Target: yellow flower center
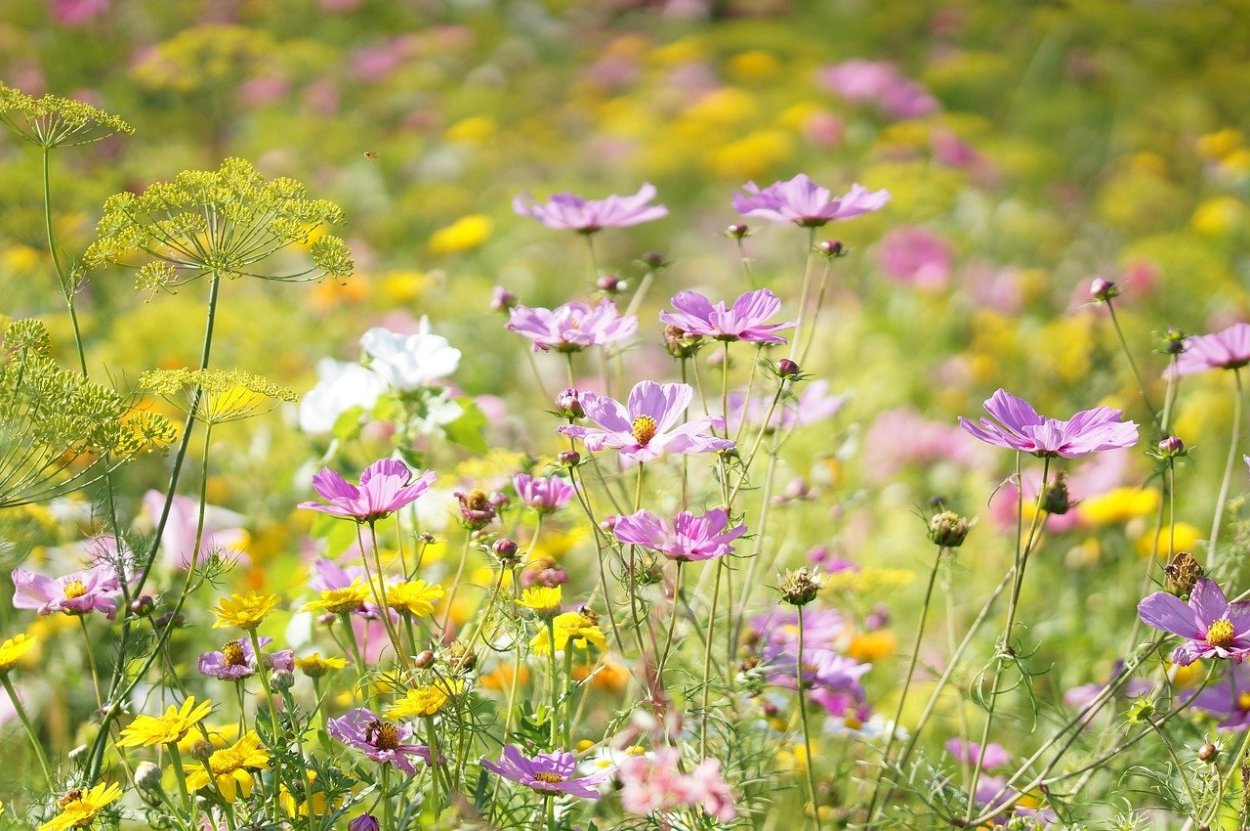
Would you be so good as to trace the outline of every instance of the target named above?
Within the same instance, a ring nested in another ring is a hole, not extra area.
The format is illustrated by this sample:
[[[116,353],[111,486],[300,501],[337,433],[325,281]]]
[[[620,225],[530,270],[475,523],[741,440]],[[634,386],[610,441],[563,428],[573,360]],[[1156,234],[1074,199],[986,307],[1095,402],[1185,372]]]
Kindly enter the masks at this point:
[[[375,721],[366,729],[366,740],[371,742],[375,748],[382,750],[396,750],[401,746],[397,726],[387,722]]]
[[[1250,692],[1243,692],[1237,697],[1236,706],[1240,711],[1250,711]]]
[[[554,773],[546,772],[542,772],[535,774],[534,778],[539,781],[551,784],[559,783],[564,781],[564,777]]]
[[[648,416],[639,416],[632,421],[632,434],[639,445],[645,446],[653,439],[657,431],[657,425],[654,419]]]
[[[236,640],[227,643],[223,646],[222,651],[225,661],[228,666],[245,666],[247,663],[245,652],[240,642]]]
[[[64,586],[64,595],[66,599],[75,599],[83,596],[88,592],[82,580],[70,580]]]
[[[1207,634],[1207,641],[1212,647],[1225,648],[1229,646],[1233,643],[1235,633],[1233,625],[1228,619],[1221,619],[1210,623]]]

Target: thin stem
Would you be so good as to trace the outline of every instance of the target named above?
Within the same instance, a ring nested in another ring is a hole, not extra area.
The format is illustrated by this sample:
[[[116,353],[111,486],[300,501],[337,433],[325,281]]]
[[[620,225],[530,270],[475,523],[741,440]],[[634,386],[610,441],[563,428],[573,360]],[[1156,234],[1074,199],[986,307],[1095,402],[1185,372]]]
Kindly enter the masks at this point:
[[[703,670],[702,708],[700,730],[700,758],[707,758],[707,739],[709,715],[710,682],[715,623],[721,583],[721,572],[724,567],[724,557],[717,560],[706,634]]]
[[[50,771],[50,767],[41,743],[25,710],[6,672],[0,672],[0,683],[4,688],[13,706],[14,711],[26,732],[48,786],[49,791],[55,791],[56,787],[54,779]]]
[[[811,280],[812,264],[814,253],[816,228],[811,226],[808,230],[808,236],[803,278],[799,304],[799,312],[791,344],[789,358],[793,361],[796,357],[806,315],[806,309]]]
[[[1233,370],[1235,379],[1235,392],[1233,421],[1229,447],[1224,473],[1217,501],[1209,539],[1208,552],[1208,568],[1213,571],[1217,564],[1217,550],[1218,538],[1240,441],[1243,390],[1239,367]]]
[[[1111,298],[1107,298],[1105,302],[1114,328],[1129,364],[1136,379],[1144,403],[1150,413],[1153,420],[1158,414],[1151,401],[1144,381],[1118,321],[1114,306]]]
[[[821,817],[817,800],[817,792],[806,703],[804,692],[803,660],[804,650],[804,631],[803,606],[796,606],[798,618],[798,653],[796,661],[796,690],[804,743],[804,760],[810,799],[815,825],[818,830],[822,827]]]
[[[93,684],[94,691],[98,707],[102,706],[103,702],[101,694],[98,671],[92,644],[86,624],[84,615],[79,615],[78,619],[84,639],[86,655]]]
[[[470,544],[470,534],[466,531],[463,545],[459,562],[448,597],[446,611],[441,626],[444,640],[446,640],[453,612],[454,604],[468,556]]]
[[[673,607],[668,628],[665,645],[657,670],[657,677],[662,686],[664,670],[672,647],[676,623],[680,606],[680,601],[683,585],[683,560],[677,560],[673,600]]]
[[[87,375],[84,348],[74,302],[75,289],[60,262],[56,249],[51,210],[50,169],[50,148],[45,145],[42,149],[42,174],[45,228],[47,242],[49,251],[70,318],[74,338],[81,371],[83,375]]]

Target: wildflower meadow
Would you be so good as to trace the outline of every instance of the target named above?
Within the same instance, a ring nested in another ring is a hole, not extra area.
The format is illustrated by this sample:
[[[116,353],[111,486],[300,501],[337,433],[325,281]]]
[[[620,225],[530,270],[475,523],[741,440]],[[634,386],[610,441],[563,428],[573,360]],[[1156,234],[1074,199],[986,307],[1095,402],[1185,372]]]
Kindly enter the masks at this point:
[[[973,0],[9,0],[0,4],[0,665],[0,829],[128,831],[458,831],[1039,829],[1216,831],[1250,826],[1250,445],[1242,370],[1250,366],[1250,2],[1009,3]]]

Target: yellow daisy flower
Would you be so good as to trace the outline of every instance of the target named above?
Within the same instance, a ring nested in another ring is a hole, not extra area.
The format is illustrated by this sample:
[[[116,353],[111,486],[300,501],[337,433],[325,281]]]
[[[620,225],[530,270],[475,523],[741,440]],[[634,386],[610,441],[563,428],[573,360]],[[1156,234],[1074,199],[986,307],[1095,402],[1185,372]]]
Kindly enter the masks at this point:
[[[205,700],[197,706],[194,696],[188,696],[180,707],[171,706],[163,716],[156,717],[141,715],[122,731],[121,738],[115,743],[120,747],[151,746],[162,744],[176,743],[183,738],[192,727],[208,715],[213,706],[211,701]]]
[[[451,698],[463,694],[465,687],[464,681],[457,679],[452,679],[438,683],[426,685],[408,690],[404,697],[387,708],[385,715],[392,720],[436,715]]]
[[[319,598],[304,603],[303,610],[314,612],[327,612],[338,615],[351,612],[367,602],[367,590],[361,581],[357,580],[345,588],[322,590]]]
[[[345,668],[347,664],[346,660],[342,658],[324,658],[318,653],[313,653],[308,656],[294,659],[296,667],[304,672],[309,678],[320,678],[329,672]]]
[[[308,770],[305,775],[310,786],[311,798],[305,802],[303,792],[297,796],[291,793],[285,784],[280,784],[279,797],[279,802],[285,812],[289,816],[307,816],[311,813],[318,818],[326,814],[329,807],[338,808],[342,802],[342,797],[336,798],[331,806],[328,802],[326,792],[312,789],[317,777],[316,771]]]
[[[543,586],[532,586],[525,590],[518,602],[521,606],[532,610],[542,618],[555,617],[559,612],[562,600],[562,591],[560,586],[551,587]]]
[[[0,643],[0,674],[6,674],[32,649],[37,645],[37,640],[25,634],[19,634]]]
[[[87,791],[73,790],[60,800],[61,813],[39,827],[39,831],[64,831],[75,828],[86,828],[104,808],[121,797],[123,792],[120,786],[115,783],[100,783]]]
[[[424,617],[432,615],[434,611],[434,603],[442,598],[445,592],[442,586],[428,584],[422,579],[385,586],[386,604],[397,611],[415,617]]]
[[[597,624],[597,619],[591,611],[584,610],[557,615],[553,621],[555,650],[565,650],[571,640],[576,648],[586,649],[592,644],[600,650],[606,649],[606,637]],[[531,640],[531,647],[535,654],[542,655],[548,654],[551,648],[551,640],[548,629],[544,628]]]
[[[218,606],[212,610],[217,617],[212,628],[236,627],[248,631],[256,629],[267,615],[271,611],[279,604],[280,598],[274,595],[264,595],[250,592],[246,595],[235,594],[220,600]]]
[[[212,753],[206,763],[212,772],[212,779],[226,803],[233,803],[238,796],[249,797],[255,781],[251,771],[268,769],[270,756],[268,750],[262,745],[259,735],[254,731],[249,731],[235,744]],[[187,785],[190,790],[199,791],[210,784],[209,770],[201,767],[190,772],[187,777]]]

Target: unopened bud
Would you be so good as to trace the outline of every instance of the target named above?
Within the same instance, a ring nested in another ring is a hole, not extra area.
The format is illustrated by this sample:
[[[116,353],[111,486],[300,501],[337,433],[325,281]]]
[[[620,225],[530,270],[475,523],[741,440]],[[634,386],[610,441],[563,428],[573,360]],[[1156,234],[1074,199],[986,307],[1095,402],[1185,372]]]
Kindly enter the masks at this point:
[[[195,741],[191,746],[189,755],[193,758],[200,761],[208,760],[214,751],[213,745],[207,740],[202,738]]]
[[[417,654],[414,659],[414,666],[419,669],[427,669],[434,664],[436,656],[432,650],[426,649]]]
[[[571,468],[577,466],[580,462],[580,455],[577,451],[569,450],[558,454],[558,460],[561,465]]]
[[[1218,754],[1218,747],[1212,743],[1208,742],[1201,746],[1197,753],[1198,759],[1203,762],[1210,763],[1214,761]]]
[[[380,831],[380,824],[377,818],[368,813],[363,813],[352,819],[348,824],[348,831]]]
[[[726,229],[725,234],[730,238],[739,240],[750,235],[751,231],[748,225],[740,223],[730,224]]]
[[[570,387],[558,394],[555,400],[555,404],[557,411],[561,416],[572,419],[582,418],[585,414],[581,404],[578,390]]]
[[[1183,353],[1186,349],[1184,333],[1180,330],[1173,327],[1168,327],[1164,334],[1165,350],[1169,355],[1178,355]]]
[[[269,682],[272,689],[280,691],[291,689],[295,683],[295,676],[291,671],[283,669],[279,669],[273,671],[269,678]]]
[[[823,581],[817,572],[804,566],[783,576],[779,586],[783,601],[791,605],[798,606],[806,605],[815,599],[823,585]]]
[[[845,255],[847,251],[842,242],[835,240],[824,240],[816,245],[818,252],[830,258],[837,258]]]
[[[518,546],[516,542],[507,538],[502,538],[495,541],[492,547],[492,554],[503,563],[511,563],[516,559],[518,551]]]
[[[669,263],[662,253],[653,251],[644,253],[639,260],[648,268],[652,270],[656,270],[666,267]]]
[[[147,617],[155,608],[155,601],[152,596],[145,594],[132,601],[129,607],[131,614],[137,617]]]
[[[1067,513],[1071,506],[1070,496],[1067,481],[1067,477],[1064,472],[1060,472],[1056,476],[1054,481],[1048,485],[1042,495],[1041,506],[1042,510],[1053,515],[1063,515]]]
[[[608,294],[618,294],[624,291],[628,288],[627,282],[614,275],[601,275],[596,282],[597,288]]]
[[[1162,438],[1158,443],[1158,450],[1160,454],[1166,457],[1175,457],[1183,454],[1185,449],[1183,441],[1177,436],[1173,435],[1169,435]]]
[[[947,548],[957,548],[962,545],[971,526],[969,520],[952,511],[943,511],[934,515],[929,521],[928,530],[929,539],[936,545]]]
[[[777,365],[777,369],[778,375],[784,378],[792,378],[800,374],[800,366],[793,360],[786,358],[779,361]]]
[[[162,774],[160,768],[156,765],[150,762],[145,761],[140,763],[134,770],[134,780],[137,787],[143,790],[157,791],[161,789]]]
[[[1119,295],[1119,290],[1117,285],[1113,282],[1099,276],[1092,281],[1089,289],[1091,298],[1100,302],[1106,302]]]
[[[518,304],[518,298],[513,292],[509,291],[501,286],[496,286],[493,291],[490,306],[491,309],[498,312],[507,312]]]

